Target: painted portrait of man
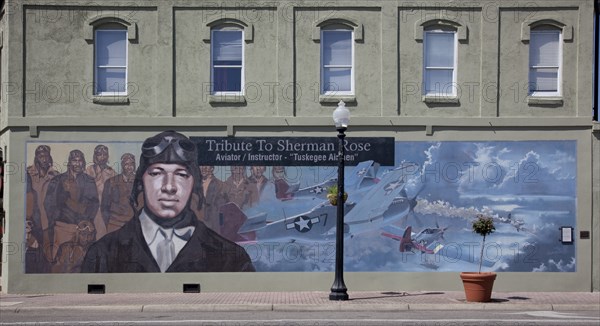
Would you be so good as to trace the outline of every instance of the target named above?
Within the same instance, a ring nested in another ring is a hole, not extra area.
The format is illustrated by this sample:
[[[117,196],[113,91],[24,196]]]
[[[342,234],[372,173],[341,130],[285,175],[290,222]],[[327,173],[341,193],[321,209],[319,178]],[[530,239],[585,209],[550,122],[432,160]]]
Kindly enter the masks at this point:
[[[96,186],[94,179],[84,172],[86,163],[84,155],[82,151],[76,149],[70,151],[67,164],[67,171],[56,176],[49,183],[44,202],[44,207],[48,216],[49,234],[51,241],[52,254],[50,261],[54,264],[61,264],[61,262],[56,260],[58,250],[63,243],[74,241],[78,233],[78,225],[83,221],[93,222],[99,207],[99,201]]]
[[[135,171],[136,167],[135,156],[131,153],[124,153],[121,157],[121,173],[107,180],[104,184],[100,208],[104,225],[108,233],[112,232],[119,229],[128,221],[132,218],[134,212],[129,200],[135,178]]]
[[[109,233],[90,247],[83,261],[82,272],[91,273],[174,272],[231,272],[254,271],[254,267],[248,255],[242,247],[224,238],[199,221],[191,207],[193,196],[202,196],[201,175],[199,170],[197,146],[182,134],[172,131],[165,131],[147,139],[143,142],[139,165],[137,169],[130,198],[136,214],[117,231]],[[142,204],[139,199],[141,193],[143,198]],[[200,197],[197,202],[204,202]]]

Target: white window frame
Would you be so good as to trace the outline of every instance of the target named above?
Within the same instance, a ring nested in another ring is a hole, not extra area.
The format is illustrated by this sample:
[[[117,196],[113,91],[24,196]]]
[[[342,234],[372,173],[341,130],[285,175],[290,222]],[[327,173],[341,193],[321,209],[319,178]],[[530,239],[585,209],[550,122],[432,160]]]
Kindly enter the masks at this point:
[[[353,28],[349,28],[341,25],[335,25],[333,26],[326,26],[322,28],[321,27],[320,36],[320,94],[325,96],[346,95],[355,95],[355,47],[354,42],[355,32]],[[351,65],[324,65],[323,61],[324,55],[324,44],[326,44],[325,38],[325,34],[330,32],[334,33],[339,32],[350,33],[351,51]],[[326,85],[324,80],[325,72],[325,68],[350,68],[350,91],[328,90],[324,89]]]
[[[126,28],[106,27],[107,28],[101,27],[95,29],[94,34],[94,95],[99,96],[122,96],[128,94],[128,54],[129,50],[128,39],[128,31]],[[97,62],[97,55],[98,33],[100,32],[117,32],[125,34],[125,66],[115,66],[107,65],[99,66]],[[100,92],[98,89],[98,78],[99,74],[98,72],[99,68],[104,69],[109,69],[114,68],[121,69],[125,69],[125,83],[123,92]]]
[[[458,51],[458,35],[457,30],[445,28],[434,27],[428,29],[423,32],[423,92],[422,90],[424,96],[446,97],[457,97],[457,89]],[[427,66],[427,39],[429,34],[440,34],[438,33],[453,34],[453,67],[445,67]],[[450,93],[440,92],[444,90],[449,86],[445,86],[437,92],[428,92],[427,87],[428,83],[427,78],[427,70],[452,70],[451,91]]]
[[[210,70],[211,92],[212,95],[244,95],[245,85],[245,40],[244,29],[240,28],[236,26],[222,26],[212,28],[210,32],[211,33],[210,60]],[[216,42],[216,38],[213,36],[215,31],[224,32],[222,31],[228,32],[229,31],[242,33],[240,38],[242,50],[241,57],[241,65],[215,65],[213,55],[213,48]],[[214,80],[215,76],[214,69],[216,68],[240,68],[240,91],[215,91],[216,84]]]
[[[530,33],[529,44],[530,44],[529,51],[528,65],[529,69],[528,73],[529,91],[529,96],[534,97],[558,97],[562,96],[562,79],[563,45],[563,35],[562,30],[553,26],[543,25],[535,28],[531,29]],[[532,66],[531,61],[531,49],[532,40],[536,34],[558,34],[558,45],[557,66]],[[532,80],[532,72],[536,69],[551,69],[556,68],[557,70],[556,91],[540,91],[532,90],[533,81]]]

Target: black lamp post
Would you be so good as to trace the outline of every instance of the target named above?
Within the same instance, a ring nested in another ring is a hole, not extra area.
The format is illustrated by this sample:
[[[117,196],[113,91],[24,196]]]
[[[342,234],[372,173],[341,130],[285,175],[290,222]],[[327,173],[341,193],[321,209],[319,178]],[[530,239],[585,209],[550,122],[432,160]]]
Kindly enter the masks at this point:
[[[343,251],[344,229],[344,169],[345,165],[344,154],[344,144],[345,132],[349,123],[350,113],[346,107],[344,102],[340,101],[337,108],[333,111],[333,118],[338,134],[339,141],[338,150],[338,183],[337,206],[336,242],[335,279],[330,291],[329,300],[348,300],[347,289],[343,277],[343,259],[344,255]]]

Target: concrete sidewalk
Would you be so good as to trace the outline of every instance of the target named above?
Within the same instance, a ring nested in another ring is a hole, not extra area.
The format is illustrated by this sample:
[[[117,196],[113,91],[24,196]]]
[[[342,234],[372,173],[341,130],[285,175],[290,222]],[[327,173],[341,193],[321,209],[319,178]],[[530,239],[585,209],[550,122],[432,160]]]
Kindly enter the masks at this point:
[[[28,295],[0,294],[0,312],[11,312],[71,310],[149,312],[198,311],[380,311],[421,310],[539,310],[578,310],[597,311],[600,315],[600,292],[494,292],[490,303],[466,303],[463,291],[431,291],[391,292],[369,291],[360,292],[349,291],[350,300],[341,302],[328,300],[329,292],[251,292],[229,293],[120,293],[98,294],[48,294]]]

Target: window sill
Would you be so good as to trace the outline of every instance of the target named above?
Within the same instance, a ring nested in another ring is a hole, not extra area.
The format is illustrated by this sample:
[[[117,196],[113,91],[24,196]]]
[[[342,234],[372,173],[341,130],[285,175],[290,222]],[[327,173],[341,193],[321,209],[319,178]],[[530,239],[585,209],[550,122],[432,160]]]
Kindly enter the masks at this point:
[[[460,97],[454,96],[434,95],[425,95],[422,97],[422,101],[426,103],[441,103],[456,104],[460,103],[459,98]]]
[[[238,94],[224,94],[220,95],[209,95],[209,103],[212,104],[228,103],[239,104],[246,104],[246,100],[244,95]]]
[[[343,101],[346,103],[356,103],[356,97],[353,95],[320,95],[319,98],[319,102],[323,104],[328,103],[334,103],[336,104],[340,102],[338,101]]]
[[[98,104],[128,104],[130,103],[129,98],[127,95],[95,95],[93,98],[93,103]]]
[[[528,105],[533,106],[537,105],[552,106],[561,106],[563,105],[563,101],[562,97],[543,97],[529,96],[528,95],[527,100]]]

